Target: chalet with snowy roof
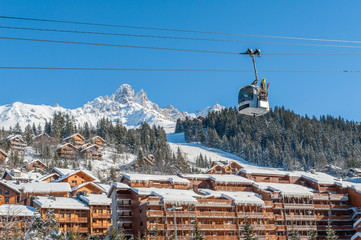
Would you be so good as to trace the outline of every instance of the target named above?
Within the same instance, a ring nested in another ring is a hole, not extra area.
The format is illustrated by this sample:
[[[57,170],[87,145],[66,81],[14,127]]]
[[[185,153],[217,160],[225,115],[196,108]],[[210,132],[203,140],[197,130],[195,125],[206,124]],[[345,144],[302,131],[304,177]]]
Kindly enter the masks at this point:
[[[81,234],[90,234],[90,227],[91,223],[90,218],[90,207],[83,202],[78,199],[74,198],[60,197],[36,197],[33,201],[34,207],[38,209],[43,217],[44,219],[46,214],[49,210],[53,210],[56,215],[56,218],[59,224],[59,230],[62,232],[77,232]]]
[[[112,218],[111,207],[111,199],[106,196],[108,195],[104,194],[87,194],[85,195],[79,195],[79,200],[80,200],[85,203],[90,207],[90,223],[91,221],[90,230],[90,234],[93,235],[102,235],[106,233],[112,225],[111,216]]]
[[[50,144],[55,142],[55,139],[51,137],[46,133],[42,133],[38,135],[33,137],[32,139],[32,143],[35,145],[42,144]]]
[[[19,189],[22,195],[21,194],[21,199],[27,199],[33,196],[47,196],[64,197],[68,197],[72,191],[70,185],[67,183],[40,182],[33,182],[29,183],[20,184]]]
[[[229,174],[233,175],[237,173],[239,170],[243,168],[240,163],[239,163],[235,161],[218,161],[216,162],[212,162],[211,167],[204,173],[209,174]]]
[[[38,178],[42,177],[42,174],[33,171],[25,172],[21,172],[20,170],[14,169],[10,169],[12,170],[5,169],[4,173],[1,179],[4,180],[14,181],[21,182],[27,182],[38,179]]]
[[[100,185],[96,183],[92,182],[86,182],[79,185],[75,186],[74,185],[71,189],[72,196],[76,196],[78,193],[87,194],[102,194],[106,193],[106,189],[105,189]]]
[[[5,163],[6,160],[8,156],[6,152],[0,149],[0,163]]]
[[[56,154],[57,154],[59,158],[69,160],[76,160],[78,157],[78,150],[74,145],[70,143],[67,143],[61,146],[56,149]]]
[[[85,170],[73,170],[57,168],[54,168],[52,171],[57,173],[60,174],[60,178],[55,181],[58,182],[67,182],[69,183],[71,187],[77,186],[84,183],[89,182],[100,183],[100,180],[96,177],[90,172]]]
[[[246,167],[240,169],[236,174],[246,178],[247,178],[256,182],[261,182],[282,183],[291,183],[291,184],[295,183],[299,180],[300,176],[300,174],[296,172],[279,170],[274,168],[270,168],[253,166],[244,166]]]
[[[134,174],[124,174],[121,178],[120,182],[123,182],[127,184],[132,187],[140,187],[165,188],[184,189],[188,189],[190,186],[190,181],[188,180],[175,175],[156,175]]]
[[[92,145],[91,143],[87,143],[83,144],[83,145],[79,147],[79,151],[80,150],[84,149]]]
[[[105,141],[104,139],[99,136],[95,136],[91,138],[87,141],[93,144],[95,144],[99,146],[100,147],[104,145]]]
[[[81,150],[80,153],[81,157],[86,160],[100,160],[102,159],[102,155],[99,149],[101,147],[97,146],[99,145],[93,144]]]
[[[27,146],[26,142],[23,139],[21,135],[13,135],[15,136],[10,136],[6,139],[7,141],[8,146],[11,151],[21,153],[19,154],[24,154],[26,146]]]
[[[31,223],[33,218],[35,214],[35,208],[33,207],[22,205],[8,204],[4,204],[0,206],[0,231],[4,231],[5,228],[12,228],[16,227],[18,232],[19,231],[22,233],[26,232]],[[12,237],[10,232],[8,236],[7,236],[9,240]],[[15,236],[14,239],[18,239]]]
[[[75,133],[77,134],[74,134],[63,139],[66,143],[70,143],[74,145],[75,146],[79,147],[85,143],[85,138],[81,135],[79,133]]]
[[[45,175],[37,179],[38,181],[47,182],[51,182],[55,181],[60,178],[60,175],[57,173],[51,173],[47,175]]]
[[[10,182],[2,180],[1,182],[0,180],[0,205],[5,204],[14,204],[18,203],[21,197],[21,193],[18,189],[16,185]]]
[[[45,164],[39,160],[37,159],[34,160],[29,162],[24,163],[22,166],[22,168],[28,171],[45,171],[47,168]]]
[[[361,169],[359,168],[350,168],[348,171],[347,176],[350,177],[361,177]]]
[[[138,160],[132,164],[132,167],[137,167],[142,164],[149,166],[154,166],[155,162],[155,160],[154,155],[150,155],[147,157],[143,157],[142,160]]]

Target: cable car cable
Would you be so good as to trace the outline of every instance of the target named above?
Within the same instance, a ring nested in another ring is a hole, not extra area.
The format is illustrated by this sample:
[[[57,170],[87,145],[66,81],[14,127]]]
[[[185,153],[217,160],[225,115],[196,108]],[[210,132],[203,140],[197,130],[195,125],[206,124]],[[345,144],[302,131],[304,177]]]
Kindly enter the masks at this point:
[[[230,52],[221,51],[203,50],[188,49],[168,48],[159,47],[139,46],[126,45],[112,44],[101,43],[81,42],[68,41],[56,40],[34,39],[25,38],[21,38],[7,37],[0,36],[0,39],[9,40],[30,41],[37,42],[60,43],[69,44],[84,45],[103,46],[114,47],[133,48],[146,49],[161,50],[180,51],[189,52],[210,53],[238,55],[239,54],[244,54],[246,53]],[[262,53],[262,55],[316,55],[361,55],[361,53]]]
[[[217,69],[154,69],[132,68],[108,68],[86,67],[34,67],[12,66],[0,66],[0,70],[67,70],[90,71],[143,71],[166,72],[254,72],[254,70],[247,70]],[[257,70],[258,72],[277,73],[361,73],[361,70]]]
[[[320,38],[293,37],[283,36],[261,35],[247,34],[233,33],[206,31],[191,30],[179,29],[166,28],[150,27],[134,26],[124,25],[110,24],[100,23],[82,22],[78,21],[58,20],[47,19],[31,18],[20,17],[6,16],[0,16],[0,18],[5,19],[19,20],[36,21],[46,22],[59,23],[73,24],[86,25],[97,26],[114,27],[123,28],[140,29],[149,30],[168,31],[179,32],[194,33],[209,34],[238,36],[251,37],[272,38],[285,39],[294,40],[317,41],[333,42],[348,43],[361,43],[361,41],[349,40],[326,39]]]
[[[351,46],[335,45],[313,44],[291,43],[270,42],[252,41],[233,40],[229,39],[217,39],[203,38],[183,37],[167,36],[155,35],[133,34],[105,32],[86,31],[70,30],[59,29],[39,28],[16,27],[12,26],[0,26],[0,28],[5,29],[23,30],[38,31],[55,32],[68,33],[87,34],[102,35],[119,36],[132,37],[155,38],[171,39],[184,40],[209,41],[218,42],[243,43],[252,43],[263,44],[286,45],[305,46],[322,47],[326,47],[349,48],[361,48],[360,46]]]

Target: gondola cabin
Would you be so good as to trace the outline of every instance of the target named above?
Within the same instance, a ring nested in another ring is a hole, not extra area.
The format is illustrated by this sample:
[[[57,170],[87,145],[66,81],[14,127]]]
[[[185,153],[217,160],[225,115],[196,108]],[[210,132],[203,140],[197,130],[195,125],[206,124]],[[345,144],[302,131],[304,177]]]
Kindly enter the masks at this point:
[[[240,88],[238,98],[238,111],[242,114],[252,116],[260,116],[265,114],[269,112],[269,104],[266,91],[262,91],[260,87],[254,85],[251,85]]]

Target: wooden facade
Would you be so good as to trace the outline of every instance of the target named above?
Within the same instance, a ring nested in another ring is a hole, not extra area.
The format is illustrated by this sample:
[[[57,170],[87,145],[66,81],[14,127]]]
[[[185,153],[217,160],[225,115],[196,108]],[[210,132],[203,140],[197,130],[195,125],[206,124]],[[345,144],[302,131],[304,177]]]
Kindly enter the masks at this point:
[[[68,182],[70,185],[72,187],[89,182],[99,181],[98,179],[90,175],[84,171],[80,170],[79,170],[60,177],[57,181],[60,182]]]
[[[0,181],[0,205],[5,204],[15,204],[19,202],[21,193],[20,192],[20,191],[13,186],[9,184],[4,181]]]
[[[26,142],[23,140],[22,136],[18,135],[16,135],[14,136],[8,137],[7,140],[8,148],[12,151],[22,155],[24,154],[26,146],[27,146]]]
[[[57,147],[56,154],[57,154],[59,158],[69,160],[76,160],[78,157],[78,150],[75,146],[70,143],[68,143],[63,145],[58,148]]]
[[[72,196],[77,196],[78,193],[84,193],[88,195],[91,194],[102,194],[106,193],[105,189],[102,188],[102,187],[95,183],[91,182],[87,182],[76,186],[72,188]]]
[[[102,159],[102,155],[99,149],[99,146],[95,144],[93,144],[81,150],[80,153],[83,159],[88,160],[100,160]]]
[[[99,136],[96,136],[92,137],[89,141],[90,143],[98,145],[100,147],[104,145],[105,141],[104,139]]]
[[[8,156],[6,152],[0,149],[0,163],[5,163],[6,159]]]
[[[45,171],[47,168],[45,164],[39,160],[35,160],[24,164],[23,165],[22,167],[28,171]]]
[[[82,146],[85,142],[85,138],[81,135],[79,133],[75,133],[77,134],[74,134],[63,139],[66,143],[70,143],[77,147]]]
[[[229,161],[231,162],[212,162],[211,167],[204,173],[207,174],[229,174],[233,175],[237,173],[239,170],[243,168],[240,164],[234,161]]]

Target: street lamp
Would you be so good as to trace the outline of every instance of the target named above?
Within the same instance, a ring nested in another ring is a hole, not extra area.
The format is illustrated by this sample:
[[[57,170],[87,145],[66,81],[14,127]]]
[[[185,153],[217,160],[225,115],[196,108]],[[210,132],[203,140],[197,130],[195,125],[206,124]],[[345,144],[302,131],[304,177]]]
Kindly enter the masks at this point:
[[[175,240],[177,240],[177,234],[176,219],[176,211],[174,210],[181,210],[184,208],[180,207],[175,207],[174,204],[171,208],[167,208],[168,212],[169,211],[173,210],[174,212],[174,219],[175,235]]]

